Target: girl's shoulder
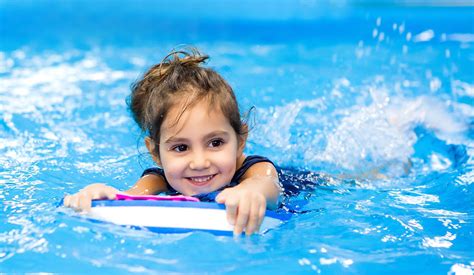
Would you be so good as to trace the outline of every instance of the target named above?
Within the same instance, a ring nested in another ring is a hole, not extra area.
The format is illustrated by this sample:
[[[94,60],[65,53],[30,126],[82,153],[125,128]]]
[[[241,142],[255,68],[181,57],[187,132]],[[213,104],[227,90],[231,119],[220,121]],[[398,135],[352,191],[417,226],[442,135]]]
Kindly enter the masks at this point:
[[[256,163],[263,162],[268,162],[274,165],[274,163],[269,159],[263,156],[257,155],[250,155],[246,157],[243,163],[241,168],[245,166],[249,166],[249,167]]]
[[[245,159],[242,164],[236,171],[232,180],[233,183],[237,183],[241,181],[240,180],[251,166],[257,163],[266,162],[270,163],[274,166],[275,166],[273,162],[269,159],[263,156],[255,155],[250,155],[245,158]]]
[[[148,168],[144,170],[141,176],[142,177],[146,175],[152,174],[162,176],[164,176],[164,172],[163,169],[162,169],[158,167],[151,167],[153,168]]]

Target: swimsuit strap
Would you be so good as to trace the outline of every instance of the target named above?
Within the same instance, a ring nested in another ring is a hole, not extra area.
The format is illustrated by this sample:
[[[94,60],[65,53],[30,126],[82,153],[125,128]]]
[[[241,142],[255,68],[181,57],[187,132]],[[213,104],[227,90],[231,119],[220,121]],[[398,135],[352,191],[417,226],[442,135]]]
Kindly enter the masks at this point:
[[[238,184],[243,176],[251,166],[257,163],[264,162],[268,162],[274,165],[272,161],[265,157],[256,155],[250,155],[252,156],[247,156],[242,165],[235,173],[231,181],[231,186],[234,186]]]

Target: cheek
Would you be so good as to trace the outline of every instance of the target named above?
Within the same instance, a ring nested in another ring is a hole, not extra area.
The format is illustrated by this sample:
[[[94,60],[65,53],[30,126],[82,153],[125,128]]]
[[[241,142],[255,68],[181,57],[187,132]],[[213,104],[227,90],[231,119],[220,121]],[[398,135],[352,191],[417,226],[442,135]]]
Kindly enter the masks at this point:
[[[165,176],[168,182],[171,186],[173,188],[177,191],[183,194],[188,194],[187,190],[186,189],[186,185],[183,185],[182,180],[182,178],[186,169],[186,165],[183,165],[183,162],[175,159],[167,159],[167,161],[163,161],[163,163],[162,168],[163,168],[165,172]]]
[[[237,160],[237,151],[233,148],[229,149],[231,150],[227,150],[220,153],[218,159],[215,163],[221,168],[222,172],[226,173],[231,174],[231,178],[235,172],[236,168]]]
[[[161,162],[161,166],[165,172],[167,178],[171,177],[175,177],[184,169],[183,166],[184,166],[183,162],[178,159],[175,158],[166,153],[162,155]]]

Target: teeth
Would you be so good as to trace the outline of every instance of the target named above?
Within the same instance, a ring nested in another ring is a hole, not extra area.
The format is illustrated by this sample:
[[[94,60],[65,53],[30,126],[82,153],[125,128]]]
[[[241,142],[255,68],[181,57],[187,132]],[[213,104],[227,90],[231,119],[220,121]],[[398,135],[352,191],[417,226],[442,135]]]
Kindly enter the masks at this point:
[[[205,177],[191,177],[191,180],[197,182],[204,182],[209,180],[213,177],[212,176],[209,176]]]

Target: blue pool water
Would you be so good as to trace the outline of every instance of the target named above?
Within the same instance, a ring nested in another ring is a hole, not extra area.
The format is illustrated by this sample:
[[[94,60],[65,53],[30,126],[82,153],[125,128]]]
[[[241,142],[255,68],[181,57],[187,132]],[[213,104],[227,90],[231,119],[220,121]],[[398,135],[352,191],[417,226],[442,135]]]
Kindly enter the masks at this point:
[[[443,6],[447,1],[395,3],[391,1],[282,1],[272,2],[170,1],[2,1],[0,5],[0,267],[0,272],[54,272],[241,273],[389,273],[472,274],[474,269],[474,49],[474,8],[462,5],[470,2],[454,1],[454,7]],[[295,183],[306,181],[318,183],[314,190],[309,189],[290,199],[285,206],[299,213],[282,226],[264,235],[238,239],[201,233],[166,235],[90,222],[56,206],[63,196],[94,182],[104,182],[121,189],[127,189],[152,162],[145,152],[140,133],[127,112],[125,101],[131,83],[149,66],[159,61],[171,48],[182,43],[193,44],[212,57],[209,65],[224,75],[235,89],[243,111],[256,106],[247,154],[263,154],[295,174]],[[326,175],[322,179],[307,171],[321,172]]]

